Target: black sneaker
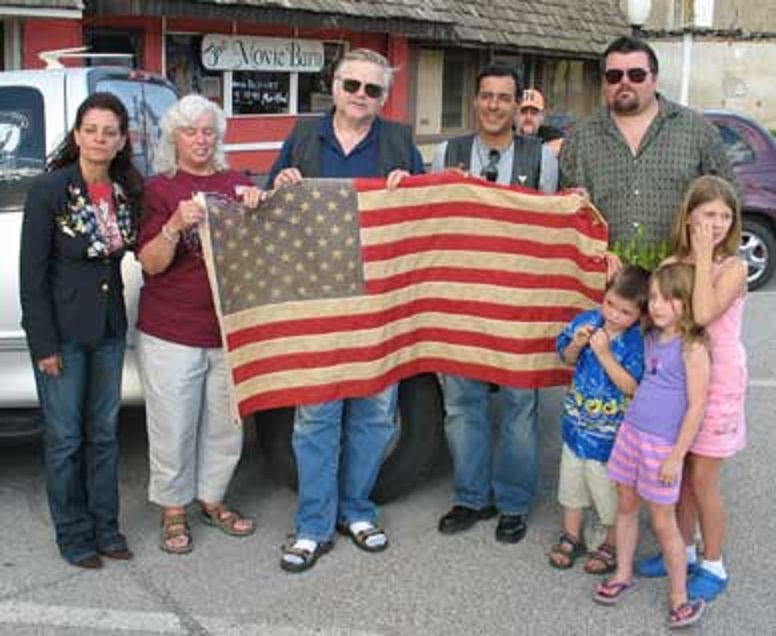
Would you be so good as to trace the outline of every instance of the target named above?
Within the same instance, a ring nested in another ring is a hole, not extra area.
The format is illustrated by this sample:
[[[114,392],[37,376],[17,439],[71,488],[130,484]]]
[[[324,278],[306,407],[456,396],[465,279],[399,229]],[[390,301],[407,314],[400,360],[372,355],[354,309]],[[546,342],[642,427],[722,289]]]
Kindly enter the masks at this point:
[[[489,506],[480,510],[458,505],[456,505],[440,519],[438,526],[439,532],[446,534],[452,534],[466,530],[472,527],[479,521],[491,518],[497,514],[497,509],[493,506]]]
[[[495,533],[496,540],[505,543],[517,543],[525,537],[527,530],[526,515],[522,514],[501,514]]]

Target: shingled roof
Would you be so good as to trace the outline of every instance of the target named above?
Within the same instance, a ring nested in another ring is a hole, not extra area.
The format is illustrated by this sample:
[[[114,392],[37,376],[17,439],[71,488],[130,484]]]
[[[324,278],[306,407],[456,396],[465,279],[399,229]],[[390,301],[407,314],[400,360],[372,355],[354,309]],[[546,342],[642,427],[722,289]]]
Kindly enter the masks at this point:
[[[601,53],[609,41],[628,30],[627,22],[616,0],[141,0],[86,0],[90,14],[181,16],[281,24],[296,26],[347,29],[401,33],[430,42],[488,45],[501,49],[514,49],[571,53],[589,56]]]
[[[455,33],[461,42],[488,44],[499,48],[506,47],[585,54],[601,54],[612,39],[630,31],[627,21],[615,0],[487,0],[474,2],[464,1],[441,3],[449,6],[445,13],[453,19]]]

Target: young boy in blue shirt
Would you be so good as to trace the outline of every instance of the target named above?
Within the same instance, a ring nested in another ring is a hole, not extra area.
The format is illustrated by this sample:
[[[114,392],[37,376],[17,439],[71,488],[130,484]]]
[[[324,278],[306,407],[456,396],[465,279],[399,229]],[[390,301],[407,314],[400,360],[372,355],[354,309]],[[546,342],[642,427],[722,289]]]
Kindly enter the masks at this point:
[[[587,559],[585,571],[592,574],[602,574],[614,571],[616,564],[616,547],[615,526],[617,503],[616,487],[607,476],[606,465],[629,399],[633,394],[642,376],[644,367],[644,347],[640,322],[647,310],[649,272],[638,266],[628,266],[616,274],[607,286],[601,308],[582,312],[558,336],[556,345],[563,362],[576,366],[572,383],[564,399],[562,417],[563,450],[561,460],[558,498],[563,510],[563,534],[550,551],[549,562],[554,567],[567,570],[586,550],[581,535],[585,508],[593,507],[606,529],[606,539]]]

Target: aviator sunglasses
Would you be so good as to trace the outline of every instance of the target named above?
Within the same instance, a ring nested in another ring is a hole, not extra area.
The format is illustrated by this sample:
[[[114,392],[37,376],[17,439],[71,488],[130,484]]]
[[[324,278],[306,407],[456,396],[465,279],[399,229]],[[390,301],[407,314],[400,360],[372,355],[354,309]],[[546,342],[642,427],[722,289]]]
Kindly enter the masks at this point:
[[[639,67],[624,70],[620,69],[609,69],[604,72],[604,79],[608,84],[613,85],[620,83],[626,74],[629,81],[636,84],[639,84],[645,81],[650,72],[649,70]]]
[[[375,99],[379,99],[383,94],[384,88],[378,84],[364,83],[358,80],[350,78],[340,79],[342,87],[347,93],[356,94],[363,85],[365,94],[370,98]]]

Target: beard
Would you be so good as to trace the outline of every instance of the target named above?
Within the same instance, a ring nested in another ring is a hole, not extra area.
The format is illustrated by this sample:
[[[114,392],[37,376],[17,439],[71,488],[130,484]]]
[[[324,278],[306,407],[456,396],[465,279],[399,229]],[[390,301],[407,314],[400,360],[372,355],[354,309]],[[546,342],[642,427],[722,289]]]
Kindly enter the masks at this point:
[[[611,104],[611,107],[614,112],[621,115],[628,115],[638,113],[641,108],[641,102],[638,95],[634,92],[629,90],[620,90],[615,95]]]

